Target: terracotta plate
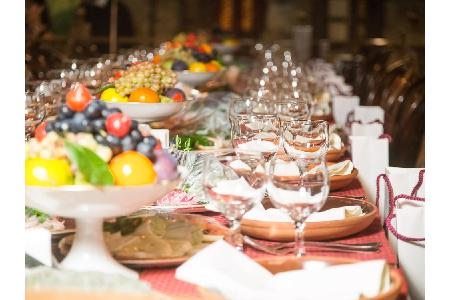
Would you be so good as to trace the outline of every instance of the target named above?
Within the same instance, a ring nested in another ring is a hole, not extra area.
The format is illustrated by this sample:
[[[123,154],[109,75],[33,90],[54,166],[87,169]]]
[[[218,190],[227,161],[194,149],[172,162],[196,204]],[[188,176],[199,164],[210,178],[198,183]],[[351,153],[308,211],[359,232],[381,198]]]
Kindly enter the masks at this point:
[[[336,197],[330,196],[327,201],[322,210],[326,210],[338,207],[359,205],[365,214],[363,216],[351,217],[342,220],[306,223],[305,234],[305,239],[315,241],[336,239],[352,235],[366,229],[373,221],[378,214],[378,210],[376,206],[364,200],[340,197]],[[289,222],[273,222],[242,219],[241,228],[243,234],[260,239],[275,241],[294,241],[294,224]]]
[[[345,258],[322,257],[318,256],[307,256],[298,258],[294,256],[278,256],[276,257],[269,257],[259,258],[255,260],[257,262],[272,273],[275,274],[281,272],[296,270],[302,268],[304,262],[313,260],[316,261],[324,261],[330,265],[334,265],[354,263],[359,262],[356,260]],[[403,280],[399,273],[394,270],[390,270],[390,275],[391,283],[390,288],[386,291],[377,295],[377,296],[369,298],[361,296],[359,300],[393,300],[397,299],[401,291]],[[222,300],[224,299],[211,291],[201,287],[197,287],[198,291],[202,295],[202,299],[207,299]]]
[[[327,153],[326,157],[327,161],[332,162],[338,162],[344,155],[346,151],[346,147],[342,147],[340,150],[334,149],[329,150]]]
[[[329,115],[315,115],[311,116],[311,119],[314,120],[322,120],[330,122],[334,119],[333,118],[332,114],[327,114]]]
[[[347,175],[337,176],[330,176],[330,190],[333,191],[339,190],[348,186],[356,179],[358,174],[358,169],[354,168],[351,174]]]

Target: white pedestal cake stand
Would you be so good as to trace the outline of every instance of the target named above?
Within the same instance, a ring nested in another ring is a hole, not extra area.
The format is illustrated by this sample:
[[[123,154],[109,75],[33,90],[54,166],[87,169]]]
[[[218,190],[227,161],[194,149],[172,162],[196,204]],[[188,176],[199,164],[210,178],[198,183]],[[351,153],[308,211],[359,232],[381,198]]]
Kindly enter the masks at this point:
[[[103,219],[130,214],[145,205],[150,205],[176,187],[179,180],[148,185],[123,187],[115,186],[106,187],[78,186],[65,186],[53,188],[28,186],[25,191],[26,199],[26,205],[52,215],[76,219],[76,232],[74,241],[70,252],[62,262],[59,268],[77,271],[95,271],[119,274],[137,278],[138,274],[118,263],[111,255],[105,245],[103,237]]]

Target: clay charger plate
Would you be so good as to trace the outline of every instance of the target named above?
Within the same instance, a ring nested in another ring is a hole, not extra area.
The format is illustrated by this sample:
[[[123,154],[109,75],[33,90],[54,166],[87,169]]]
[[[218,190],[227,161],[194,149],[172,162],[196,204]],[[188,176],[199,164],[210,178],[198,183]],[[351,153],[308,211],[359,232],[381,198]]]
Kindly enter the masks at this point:
[[[328,265],[335,265],[355,263],[359,261],[357,260],[346,258],[323,257],[317,256],[307,256],[298,258],[294,256],[279,256],[277,257],[267,257],[255,259],[255,261],[274,274],[282,272],[297,270],[303,268],[303,263],[307,261],[322,261],[328,263]],[[381,293],[374,297],[367,297],[361,296],[359,300],[396,300],[400,294],[403,283],[403,280],[399,273],[391,269],[390,272],[390,288],[386,291]],[[198,290],[202,297],[201,299],[207,299],[222,300],[225,299],[213,292],[201,287],[197,287]]]
[[[316,222],[306,223],[305,232],[305,239],[315,241],[328,240],[340,238],[352,235],[362,231],[370,225],[378,214],[378,210],[376,206],[368,201],[350,198],[338,197],[330,196],[322,209],[322,211],[338,207],[359,205],[365,214],[361,216],[349,217],[343,220]],[[289,241],[294,241],[295,232],[294,231],[294,222],[274,222],[243,219],[241,223],[241,227],[242,233],[255,238],[273,241],[278,241],[282,242]]]
[[[331,149],[327,152],[326,159],[327,161],[332,162],[338,162],[344,155],[346,151],[346,147],[343,147],[339,150],[335,149]]]
[[[336,191],[344,188],[348,186],[356,179],[358,174],[358,171],[355,167],[350,175],[342,175],[330,176],[330,191]]]
[[[330,122],[334,119],[333,118],[332,114],[327,114],[329,115],[312,115],[311,118],[313,121],[317,121],[322,120]]]

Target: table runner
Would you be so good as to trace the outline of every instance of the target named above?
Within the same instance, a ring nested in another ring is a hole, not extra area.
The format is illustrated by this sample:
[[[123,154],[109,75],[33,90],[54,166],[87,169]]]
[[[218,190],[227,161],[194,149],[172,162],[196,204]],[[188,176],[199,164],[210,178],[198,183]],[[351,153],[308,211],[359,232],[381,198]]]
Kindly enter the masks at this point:
[[[385,259],[391,266],[395,266],[397,262],[396,256],[393,250],[390,246],[380,222],[380,218],[376,218],[372,224],[365,230],[352,236],[335,240],[340,242],[355,243],[382,242],[381,252],[362,252],[348,253],[324,251],[308,251],[306,255],[341,257],[350,258],[360,260]],[[149,282],[153,288],[169,295],[178,296],[183,296],[200,297],[196,286],[179,280],[175,279],[175,268],[154,268],[156,269],[144,270],[140,275],[141,280]],[[341,191],[331,193],[331,195],[351,196],[355,197],[364,196],[365,193],[359,182],[356,180],[348,187]],[[244,250],[246,254],[253,258],[269,256],[273,256],[244,245]],[[214,218],[220,222],[226,224],[226,219],[219,213],[210,212],[202,214]],[[407,290],[406,284],[402,290],[402,294],[406,296]]]

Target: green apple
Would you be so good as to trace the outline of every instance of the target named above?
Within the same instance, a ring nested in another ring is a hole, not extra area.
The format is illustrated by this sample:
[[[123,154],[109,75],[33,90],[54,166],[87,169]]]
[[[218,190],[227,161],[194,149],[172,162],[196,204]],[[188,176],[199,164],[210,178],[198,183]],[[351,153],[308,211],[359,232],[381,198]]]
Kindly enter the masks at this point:
[[[160,102],[163,103],[170,103],[174,102],[173,99],[162,95],[160,95]]]

